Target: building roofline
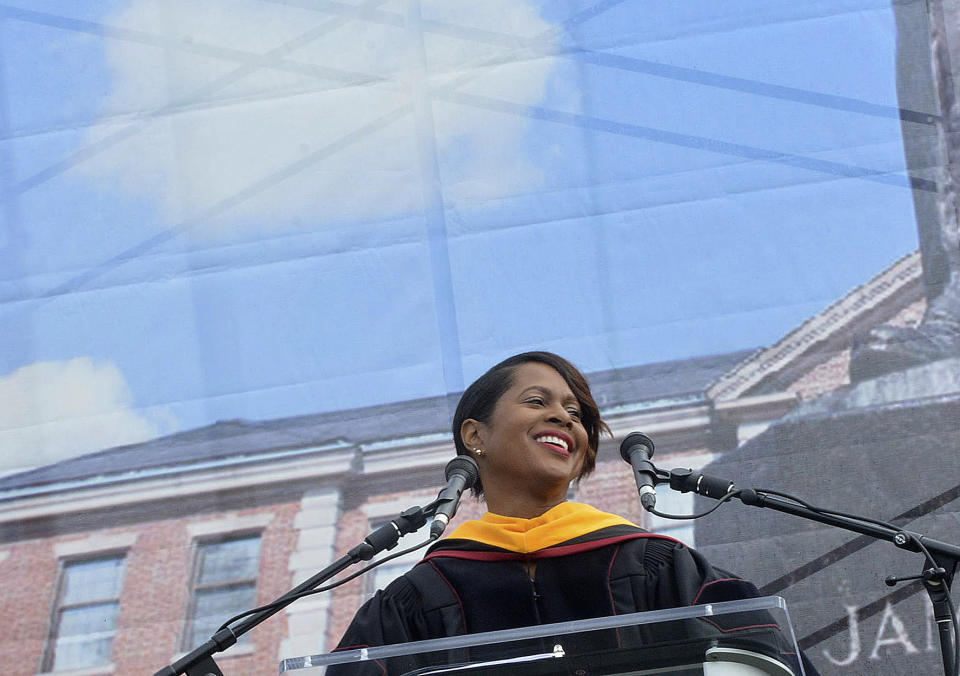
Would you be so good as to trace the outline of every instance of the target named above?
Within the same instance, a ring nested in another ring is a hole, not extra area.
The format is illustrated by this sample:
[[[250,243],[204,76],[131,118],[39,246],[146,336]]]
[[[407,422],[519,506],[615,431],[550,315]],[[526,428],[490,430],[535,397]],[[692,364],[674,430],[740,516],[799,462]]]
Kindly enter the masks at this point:
[[[771,346],[758,350],[707,388],[707,396],[715,401],[724,401],[762,392],[765,384],[775,380],[780,381],[777,377],[808,355],[832,343],[847,343],[856,332],[882,314],[881,321],[894,313],[888,307],[899,299],[901,305],[922,298],[922,269],[920,253],[915,251],[900,258],[889,267],[865,283],[855,288],[821,312],[808,319]]]
[[[352,445],[364,457],[373,452],[430,446],[450,441],[449,423],[450,405],[457,397],[456,393],[439,396],[324,413],[261,421],[227,420],[138,443],[101,450],[0,478],[0,503],[23,497],[147,480],[276,461],[345,448]],[[602,415],[615,418],[707,402],[704,390],[719,374],[744,357],[746,350],[719,355],[710,355],[597,372],[588,375],[598,400],[602,394]]]
[[[269,452],[204,460],[150,468],[120,472],[113,474],[103,474],[64,481],[33,485],[5,490],[0,490],[0,503],[27,497],[39,496],[68,491],[107,486],[115,484],[173,477],[188,473],[224,470],[270,461],[283,461],[325,452],[348,449],[355,445],[338,439],[330,443],[298,448],[274,450]]]

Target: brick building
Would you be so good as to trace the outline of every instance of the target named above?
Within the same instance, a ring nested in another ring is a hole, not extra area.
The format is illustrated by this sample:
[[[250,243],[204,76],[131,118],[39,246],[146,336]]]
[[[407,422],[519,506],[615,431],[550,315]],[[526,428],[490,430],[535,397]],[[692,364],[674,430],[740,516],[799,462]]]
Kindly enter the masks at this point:
[[[0,620],[5,628],[0,641],[0,655],[12,676],[52,673],[77,676],[150,674],[200,642],[232,613],[273,599],[343,554],[380,522],[435,497],[453,448],[448,428],[456,397],[442,397],[326,414],[260,422],[228,421],[134,445],[114,448],[0,479]],[[687,523],[654,519],[640,509],[632,476],[618,456],[617,442],[630,431],[643,430],[657,442],[656,462],[660,467],[701,466],[738,446],[790,411],[798,401],[843,386],[852,336],[891,319],[903,324],[918,321],[923,309],[918,254],[903,259],[766,349],[590,374],[595,394],[616,439],[602,442],[595,473],[574,490],[574,498],[621,514],[642,525],[691,542],[694,530]],[[247,675],[273,672],[279,659],[329,650],[360,603],[374,590],[418,558],[416,553],[328,593],[301,600],[262,625],[217,660],[226,674]],[[689,496],[662,491],[657,507],[684,514],[693,508]],[[457,519],[482,514],[481,504],[467,498]],[[736,570],[736,561],[716,561]]]

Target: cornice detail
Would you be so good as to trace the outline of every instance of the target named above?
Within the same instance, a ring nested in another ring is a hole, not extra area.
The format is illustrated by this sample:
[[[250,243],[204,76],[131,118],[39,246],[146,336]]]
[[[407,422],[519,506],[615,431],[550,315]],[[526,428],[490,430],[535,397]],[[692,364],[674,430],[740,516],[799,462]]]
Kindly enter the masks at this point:
[[[47,517],[54,517],[149,502],[175,499],[312,479],[332,479],[350,472],[355,450],[351,448],[340,451],[325,452],[313,457],[282,460],[232,467],[219,467],[181,475],[142,479],[85,488],[76,488],[11,499],[0,504],[0,524]]]
[[[771,346],[756,352],[708,388],[707,394],[710,399],[719,402],[738,398],[812,349],[853,326],[859,318],[890,300],[909,285],[920,282],[922,272],[920,252],[913,252],[901,258],[888,268],[864,284],[857,287],[820,313],[809,319]]]

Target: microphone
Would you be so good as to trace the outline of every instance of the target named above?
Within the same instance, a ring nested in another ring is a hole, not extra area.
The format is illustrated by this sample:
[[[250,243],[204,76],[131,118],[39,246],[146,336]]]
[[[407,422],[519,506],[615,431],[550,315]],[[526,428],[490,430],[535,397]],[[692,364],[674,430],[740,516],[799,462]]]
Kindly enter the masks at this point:
[[[440,503],[434,514],[434,518],[430,528],[430,535],[432,539],[436,539],[442,534],[450,520],[455,515],[463,491],[476,483],[479,475],[477,464],[471,457],[464,455],[459,455],[447,463],[445,470],[446,485],[438,495],[436,503]]]
[[[656,469],[650,460],[654,452],[654,444],[650,438],[640,432],[633,432],[624,439],[620,446],[620,453],[623,459],[632,466],[642,506],[648,511],[654,508],[656,503],[656,493],[655,488],[657,476]]]
[[[670,488],[682,492],[694,492],[702,496],[715,499],[720,499],[736,488],[734,483],[727,479],[697,472],[687,468],[678,468],[670,471]]]

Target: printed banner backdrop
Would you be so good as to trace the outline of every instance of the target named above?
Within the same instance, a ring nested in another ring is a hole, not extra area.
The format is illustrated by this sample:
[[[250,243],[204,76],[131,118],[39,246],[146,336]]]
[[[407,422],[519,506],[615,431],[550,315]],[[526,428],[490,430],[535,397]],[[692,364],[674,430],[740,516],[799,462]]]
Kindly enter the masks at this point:
[[[453,448],[448,427],[459,392],[499,359],[534,348],[559,352],[587,372],[616,438],[604,442],[597,471],[571,495],[697,546],[714,562],[787,599],[800,644],[823,674],[939,673],[940,656],[929,603],[917,582],[886,588],[883,576],[918,574],[924,561],[887,544],[732,502],[694,525],[644,514],[616,446],[628,431],[644,431],[656,441],[658,465],[702,467],[747,486],[786,490],[815,504],[888,521],[948,542],[960,542],[956,516],[958,355],[926,351],[925,362],[850,377],[851,345],[887,323],[907,331],[949,300],[960,277],[949,131],[957,12],[953,0],[556,0],[97,0],[8,0],[0,5],[0,621],[0,653],[13,676],[52,672],[150,674],[203,640],[230,614],[273,599],[356,544],[371,527],[435,495]],[[359,603],[418,559],[412,553],[334,592],[300,602],[257,629],[224,656],[225,674],[261,674],[282,659],[331,649]],[[657,504],[678,514],[707,506],[663,487]],[[461,517],[482,514],[482,504],[469,503]]]

